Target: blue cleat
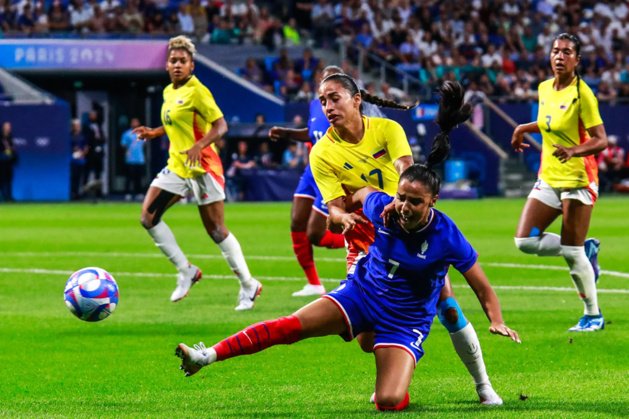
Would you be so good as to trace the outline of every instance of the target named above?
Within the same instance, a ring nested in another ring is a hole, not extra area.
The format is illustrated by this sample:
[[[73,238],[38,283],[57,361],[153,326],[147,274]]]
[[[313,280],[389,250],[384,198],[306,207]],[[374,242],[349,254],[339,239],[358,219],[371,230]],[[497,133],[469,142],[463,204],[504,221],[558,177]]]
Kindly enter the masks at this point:
[[[595,283],[597,282],[600,274],[601,268],[598,262],[598,254],[600,250],[600,241],[594,238],[586,240],[584,245],[586,254],[593,268],[595,276]]]
[[[579,320],[578,324],[568,330],[572,332],[589,332],[604,329],[605,323],[603,316],[600,314],[596,316],[585,315]]]

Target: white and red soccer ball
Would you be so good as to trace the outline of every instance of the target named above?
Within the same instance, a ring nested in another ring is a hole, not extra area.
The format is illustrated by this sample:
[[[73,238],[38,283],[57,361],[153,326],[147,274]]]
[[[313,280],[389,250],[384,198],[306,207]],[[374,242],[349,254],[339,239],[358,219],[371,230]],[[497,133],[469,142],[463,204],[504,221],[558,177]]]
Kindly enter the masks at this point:
[[[107,318],[115,309],[118,303],[119,293],[117,284],[114,278],[108,272],[103,269],[95,267],[87,267],[80,270],[71,275],[66,284],[64,295],[65,302],[69,310],[77,317],[82,320],[90,322],[96,322]]]

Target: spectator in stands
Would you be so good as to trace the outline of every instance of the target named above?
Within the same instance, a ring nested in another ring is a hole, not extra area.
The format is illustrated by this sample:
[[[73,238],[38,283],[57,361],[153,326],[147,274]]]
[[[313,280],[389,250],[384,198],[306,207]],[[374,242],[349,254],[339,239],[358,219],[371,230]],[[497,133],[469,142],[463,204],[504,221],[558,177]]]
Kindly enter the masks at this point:
[[[311,13],[312,27],[313,25],[315,38],[321,41],[324,47],[334,35],[334,11],[333,7],[328,0],[317,0],[317,2],[313,5]]]
[[[288,145],[286,150],[284,151],[282,159],[282,166],[287,169],[301,169],[304,165],[304,158],[303,151],[298,148],[295,142],[291,141]]]
[[[144,150],[146,145],[146,141],[138,140],[137,135],[131,131],[141,125],[138,118],[132,118],[129,129],[123,133],[120,144],[125,152],[126,178],[126,190],[127,194],[125,198],[129,202],[134,194],[136,200],[141,201],[145,198],[141,192],[143,187],[142,183],[142,179],[146,171],[145,164],[145,154]]]
[[[612,101],[616,98],[617,94],[614,88],[609,82],[605,81],[601,81],[598,87],[597,91],[596,96],[599,101]]]
[[[206,11],[204,7],[200,4],[200,0],[190,0],[189,13],[192,19],[193,23],[193,31],[198,43],[199,42],[207,43],[210,37],[208,33],[208,23]]]
[[[252,21],[254,28],[254,39],[256,43],[261,44],[263,40],[263,36],[272,23],[272,17],[270,16],[268,7],[264,6],[260,8],[260,12],[258,17]]]
[[[184,34],[190,35],[194,33],[194,22],[186,4],[180,3],[178,7],[178,11],[177,15],[179,24],[181,32]]]
[[[91,20],[93,16],[93,12],[91,8],[87,7],[86,6],[83,0],[75,0],[70,16],[70,22],[73,30],[80,33],[84,33],[88,32],[91,24]]]
[[[270,151],[268,142],[265,141],[260,144],[258,153],[255,158],[256,164],[258,167],[267,168],[275,168],[279,165],[274,161],[273,153]]]
[[[171,13],[168,17],[165,25],[165,29],[168,34],[178,34],[182,32],[181,27],[179,20],[179,14],[177,13]]]
[[[307,81],[304,81],[301,87],[295,96],[294,100],[298,102],[309,102],[315,99],[316,95],[312,88],[311,83]]]
[[[246,62],[245,68],[240,70],[240,75],[246,79],[257,84],[262,85],[264,77],[263,72],[257,64],[255,58],[248,58]]]
[[[94,180],[93,186],[97,193],[98,196],[102,196],[102,189],[99,185],[104,167],[104,155],[106,143],[106,139],[102,130],[102,126],[97,111],[90,111],[88,123],[83,129],[83,134],[88,143],[89,149],[86,158],[86,178],[93,174]]]
[[[134,33],[139,33],[143,31],[144,25],[144,18],[133,1],[128,1],[127,6],[121,16],[119,22],[123,30],[127,32]]]
[[[0,138],[0,201],[9,202],[14,200],[12,194],[13,168],[18,159],[14,144],[12,132],[12,127],[10,122],[4,122],[2,125],[2,132]]]
[[[86,158],[89,148],[88,143],[82,132],[81,123],[80,119],[73,119],[71,124],[70,141],[71,156],[70,167],[70,197],[73,201],[81,198],[81,188],[85,181],[85,172]]]
[[[221,18],[218,27],[214,29],[214,30],[210,39],[213,44],[221,44],[226,45],[231,44],[232,40],[235,36],[232,24],[230,22],[227,18]]]
[[[291,17],[288,22],[288,24],[283,27],[284,38],[289,45],[300,45],[300,37],[296,19]]]
[[[602,191],[608,192],[612,190],[613,184],[619,183],[621,174],[623,172],[625,159],[625,150],[617,145],[617,138],[614,134],[607,137],[608,143],[607,148],[600,153],[598,157],[598,166],[601,192]]]
[[[237,152],[232,154],[232,163],[226,173],[227,174],[228,186],[229,192],[233,199],[240,201],[244,200],[245,196],[246,180],[240,172],[242,170],[251,169],[256,167],[256,162],[248,154],[248,145],[246,141],[239,141],[237,147]]]
[[[90,22],[89,29],[92,33],[97,33],[101,34],[107,32],[108,24],[108,19],[106,14],[102,10],[98,4],[93,9],[93,16]]]
[[[146,30],[148,33],[159,34],[164,34],[168,32],[167,23],[164,18],[164,14],[158,9],[151,18],[146,19]]]
[[[281,21],[275,18],[271,18],[271,21],[267,29],[264,33],[262,39],[262,44],[266,46],[269,51],[273,51],[284,44],[284,34]]]
[[[60,0],[55,0],[52,7],[50,8],[48,16],[49,28],[50,32],[57,33],[62,32],[66,32],[70,27],[70,19],[69,15],[66,10],[62,6]]]

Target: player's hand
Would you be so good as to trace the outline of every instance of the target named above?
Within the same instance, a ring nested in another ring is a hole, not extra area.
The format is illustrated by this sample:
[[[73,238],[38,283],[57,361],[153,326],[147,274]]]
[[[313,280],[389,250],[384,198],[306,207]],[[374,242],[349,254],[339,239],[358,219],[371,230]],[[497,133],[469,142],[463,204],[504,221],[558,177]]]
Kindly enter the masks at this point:
[[[341,224],[337,224],[332,222],[332,217],[327,216],[329,217],[326,217],[326,228],[331,232],[335,234],[342,234],[343,230],[343,226]]]
[[[522,343],[516,331],[511,329],[504,324],[492,324],[489,329],[490,333],[501,335],[508,337],[512,340],[517,343]]]
[[[283,128],[274,126],[269,131],[268,137],[269,135],[270,140],[275,141],[282,139],[286,137],[286,135]]]
[[[188,168],[192,168],[200,166],[201,156],[201,148],[198,143],[195,143],[189,150],[180,151],[180,154],[188,154],[186,159],[185,164]]]
[[[132,130],[131,133],[136,134],[137,134],[137,139],[140,140],[145,140],[152,139],[156,137],[156,130],[144,126],[140,126]]]
[[[389,223],[392,219],[396,218],[397,214],[395,210],[395,206],[394,202],[391,202],[384,207],[382,212],[379,217],[383,219],[383,225],[388,228]]]
[[[354,213],[348,213],[344,214],[342,219],[343,229],[342,234],[346,234],[350,231],[354,229],[357,224],[365,224],[368,222],[359,215]]]
[[[530,145],[523,142],[524,140],[524,133],[520,131],[518,126],[514,131],[511,141],[511,145],[515,152],[523,152],[525,147],[529,149]]]
[[[571,159],[574,155],[574,152],[572,148],[570,148],[563,146],[559,144],[553,144],[553,146],[557,149],[553,152],[553,156],[557,157],[560,161],[561,163],[565,163]]]

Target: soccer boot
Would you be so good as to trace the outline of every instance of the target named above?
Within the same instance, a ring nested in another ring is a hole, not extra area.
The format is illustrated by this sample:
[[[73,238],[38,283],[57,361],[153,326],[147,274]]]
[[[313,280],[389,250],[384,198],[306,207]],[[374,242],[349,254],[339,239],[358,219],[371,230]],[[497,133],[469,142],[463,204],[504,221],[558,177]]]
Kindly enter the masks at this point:
[[[191,286],[195,284],[202,277],[202,273],[200,269],[194,265],[190,265],[184,272],[180,272],[177,276],[177,287],[173,292],[171,296],[171,301],[174,302],[178,301],[187,296]]]
[[[261,293],[262,288],[262,284],[254,278],[251,278],[251,283],[249,287],[245,288],[241,288],[238,295],[238,304],[235,308],[236,311],[241,311],[253,309],[255,301]]]
[[[325,295],[326,291],[323,285],[318,285],[306,284],[301,290],[297,291],[292,294],[293,297],[315,296]]]
[[[581,318],[577,324],[568,330],[572,332],[588,332],[600,330],[604,329],[605,325],[605,322],[602,314],[596,315],[598,316],[585,315]]]
[[[182,359],[180,370],[185,370],[185,376],[188,377],[193,375],[199,371],[203,367],[211,364],[216,361],[216,353],[211,347],[210,349],[206,348],[203,342],[198,343],[200,344],[195,344],[193,349],[182,343],[176,348],[175,355]]]
[[[593,268],[595,276],[595,283],[598,281],[601,269],[600,265],[598,263],[598,254],[600,250],[600,241],[594,238],[586,240],[584,245],[586,254]]]
[[[490,383],[486,383],[476,385],[476,390],[479,397],[480,401],[483,405],[502,405],[503,402],[499,395],[495,392]]]

